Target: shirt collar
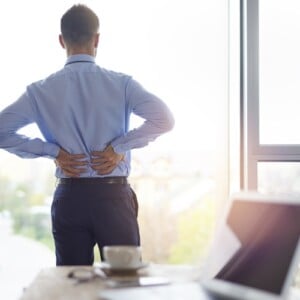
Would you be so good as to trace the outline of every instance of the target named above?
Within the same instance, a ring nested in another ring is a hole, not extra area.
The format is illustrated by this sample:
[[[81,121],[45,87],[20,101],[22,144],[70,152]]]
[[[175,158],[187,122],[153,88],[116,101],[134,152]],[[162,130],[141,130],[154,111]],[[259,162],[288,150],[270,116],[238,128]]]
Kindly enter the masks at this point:
[[[75,55],[69,56],[67,60],[65,65],[76,63],[83,62],[91,63],[95,63],[95,57],[89,55],[83,54],[77,54]]]

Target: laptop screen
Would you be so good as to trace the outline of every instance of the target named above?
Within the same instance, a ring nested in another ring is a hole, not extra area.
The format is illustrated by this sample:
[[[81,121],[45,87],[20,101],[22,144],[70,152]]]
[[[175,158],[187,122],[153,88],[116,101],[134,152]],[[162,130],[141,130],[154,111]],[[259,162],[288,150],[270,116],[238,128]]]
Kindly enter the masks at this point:
[[[237,200],[233,202],[226,221],[227,225],[235,236],[239,241],[240,245],[239,249],[221,269],[215,277],[224,280],[254,288],[277,294],[281,294],[294,255],[296,250],[300,234],[300,204],[277,203],[261,202],[242,200]]]

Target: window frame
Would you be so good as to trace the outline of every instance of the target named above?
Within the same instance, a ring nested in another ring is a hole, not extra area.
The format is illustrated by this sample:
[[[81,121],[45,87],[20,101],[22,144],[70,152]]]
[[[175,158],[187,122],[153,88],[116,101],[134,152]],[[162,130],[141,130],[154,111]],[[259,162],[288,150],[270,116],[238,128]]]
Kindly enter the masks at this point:
[[[241,25],[241,38],[240,42],[241,54],[241,67],[240,71],[241,79],[241,121],[240,125],[241,129],[241,147],[240,188],[248,190],[258,190],[258,162],[300,162],[300,145],[293,144],[289,145],[285,144],[260,144],[259,139],[259,47],[259,0],[240,0]]]

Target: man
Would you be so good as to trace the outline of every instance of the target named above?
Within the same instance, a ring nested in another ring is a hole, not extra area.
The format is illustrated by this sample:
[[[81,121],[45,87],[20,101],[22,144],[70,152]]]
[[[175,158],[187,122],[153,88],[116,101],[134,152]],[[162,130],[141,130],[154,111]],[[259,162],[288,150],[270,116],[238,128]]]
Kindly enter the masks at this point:
[[[0,115],[0,147],[23,158],[48,157],[55,160],[58,181],[51,209],[53,234],[55,243],[57,265],[93,265],[93,247],[97,242],[101,255],[103,246],[120,244],[140,245],[139,230],[137,220],[137,203],[135,195],[127,181],[130,170],[130,150],[145,146],[162,134],[172,129],[174,122],[171,112],[161,100],[147,91],[137,82],[127,75],[106,70],[95,64],[95,59],[99,38],[99,20],[95,13],[84,5],[74,5],[62,16],[59,40],[67,55],[67,61],[63,69],[43,80],[29,85],[23,95],[15,102],[2,111]],[[17,130],[31,123],[36,123],[44,137],[44,140],[18,135]],[[136,129],[129,130],[129,120],[131,112],[145,119],[144,123]]]

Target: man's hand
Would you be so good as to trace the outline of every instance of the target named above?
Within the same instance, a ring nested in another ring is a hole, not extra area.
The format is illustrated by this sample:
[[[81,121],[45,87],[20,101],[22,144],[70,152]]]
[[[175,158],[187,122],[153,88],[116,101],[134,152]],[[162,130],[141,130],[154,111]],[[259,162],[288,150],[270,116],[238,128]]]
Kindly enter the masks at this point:
[[[79,177],[81,173],[83,173],[87,170],[86,165],[88,164],[88,160],[82,160],[87,156],[83,154],[71,154],[64,150],[65,149],[60,149],[59,153],[55,160],[56,165],[60,167],[62,169],[63,173],[69,177]]]
[[[94,151],[91,153],[92,157],[91,161],[92,165],[92,167],[99,175],[103,175],[111,173],[116,167],[124,158],[124,156],[125,155],[116,153],[111,145],[110,145],[103,151]]]

